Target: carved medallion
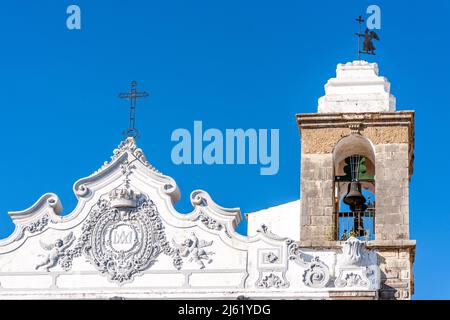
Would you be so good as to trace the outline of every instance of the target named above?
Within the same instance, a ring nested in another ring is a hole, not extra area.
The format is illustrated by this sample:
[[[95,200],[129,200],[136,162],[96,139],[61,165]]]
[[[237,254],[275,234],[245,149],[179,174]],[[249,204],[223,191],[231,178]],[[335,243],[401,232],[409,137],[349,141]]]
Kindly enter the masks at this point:
[[[164,239],[165,237],[162,231],[162,226],[157,213],[156,208],[153,204],[146,201],[135,209],[128,209],[124,212],[113,208],[106,208],[98,218],[92,221],[95,225],[92,231],[90,245],[85,251],[86,255],[97,269],[103,273],[107,273],[110,279],[114,281],[122,282],[131,280],[136,274],[150,266],[161,252],[163,248],[160,240]]]
[[[155,263],[158,256],[162,253],[173,257],[173,264],[177,269],[181,268],[179,251],[170,247],[165,235],[164,229],[156,205],[149,199],[143,195],[137,194],[127,188],[113,190],[109,195],[109,199],[101,199],[91,210],[89,217],[83,226],[83,232],[74,248],[68,250],[61,262],[64,269],[70,270],[73,258],[82,254],[102,273],[107,275],[109,280],[121,283],[132,281],[135,275],[150,267]]]

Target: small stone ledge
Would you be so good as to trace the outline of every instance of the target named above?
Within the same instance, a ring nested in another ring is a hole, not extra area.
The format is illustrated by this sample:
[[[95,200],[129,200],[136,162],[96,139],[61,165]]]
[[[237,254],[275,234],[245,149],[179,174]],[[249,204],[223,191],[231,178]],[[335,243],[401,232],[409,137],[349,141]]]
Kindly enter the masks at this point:
[[[334,249],[341,248],[342,246],[343,241],[337,241],[317,240],[302,240],[299,242],[299,246],[303,248],[318,248],[322,249],[327,248]]]
[[[335,300],[374,300],[378,299],[378,292],[376,291],[330,291],[329,294],[330,299]]]
[[[373,241],[368,241],[367,246],[370,248],[384,249],[401,248],[415,248],[416,246],[416,240],[371,240]]]
[[[371,249],[389,250],[394,249],[410,248],[415,249],[416,245],[416,240],[372,240],[367,242],[366,243],[367,247]],[[316,248],[325,249],[327,248],[332,249],[341,248],[345,241],[338,241],[316,240],[303,240],[299,242],[299,246],[303,248]]]

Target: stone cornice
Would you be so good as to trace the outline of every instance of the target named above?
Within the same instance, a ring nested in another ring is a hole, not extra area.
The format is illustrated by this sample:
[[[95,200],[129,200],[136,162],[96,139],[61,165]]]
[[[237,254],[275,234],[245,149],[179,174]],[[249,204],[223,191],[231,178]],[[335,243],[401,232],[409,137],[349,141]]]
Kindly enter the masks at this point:
[[[412,249],[412,253],[415,253],[416,244],[416,240],[372,240],[365,242],[367,247],[367,248],[381,250],[404,249]],[[341,248],[345,241],[333,241],[308,240],[304,241],[299,241],[299,248],[329,249]]]
[[[405,125],[411,128],[414,128],[414,117],[415,111],[399,111],[397,112],[381,112],[359,113],[320,113],[298,114],[297,113],[296,118],[300,131],[303,129],[318,128],[333,128],[348,127],[350,122],[359,123],[369,126],[392,126]]]

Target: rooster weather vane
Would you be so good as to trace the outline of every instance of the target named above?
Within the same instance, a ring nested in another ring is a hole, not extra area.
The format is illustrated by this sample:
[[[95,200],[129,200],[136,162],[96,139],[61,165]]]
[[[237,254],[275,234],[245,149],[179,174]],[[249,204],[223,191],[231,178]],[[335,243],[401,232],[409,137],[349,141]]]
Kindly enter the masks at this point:
[[[361,60],[360,54],[366,54],[375,55],[375,51],[376,49],[373,43],[373,40],[380,40],[378,35],[373,31],[369,31],[369,30],[370,29],[366,28],[364,33],[361,33],[361,25],[365,20],[360,16],[355,20],[358,22],[359,26],[359,32],[354,34],[358,37],[358,60]],[[363,44],[363,48],[361,51],[361,38],[364,38]]]

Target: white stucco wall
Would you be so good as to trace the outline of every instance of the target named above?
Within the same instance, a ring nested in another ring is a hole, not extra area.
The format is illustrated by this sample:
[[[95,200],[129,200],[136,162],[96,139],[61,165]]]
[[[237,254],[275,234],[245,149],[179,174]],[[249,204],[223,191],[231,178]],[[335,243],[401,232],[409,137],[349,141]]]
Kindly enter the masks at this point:
[[[261,225],[265,225],[274,233],[280,236],[289,238],[298,241],[300,240],[300,206],[300,200],[297,200],[251,213],[247,214],[248,224],[248,235],[252,236],[257,234],[257,230],[260,229]]]

